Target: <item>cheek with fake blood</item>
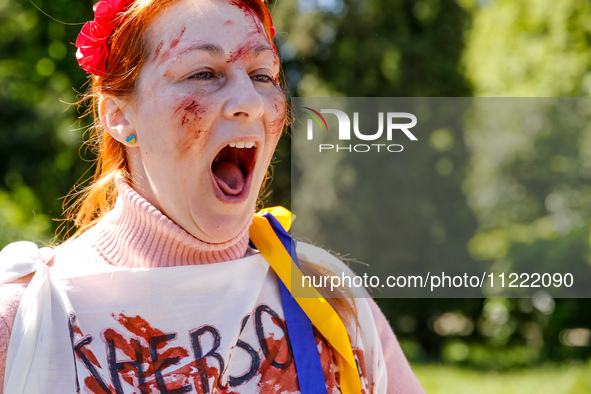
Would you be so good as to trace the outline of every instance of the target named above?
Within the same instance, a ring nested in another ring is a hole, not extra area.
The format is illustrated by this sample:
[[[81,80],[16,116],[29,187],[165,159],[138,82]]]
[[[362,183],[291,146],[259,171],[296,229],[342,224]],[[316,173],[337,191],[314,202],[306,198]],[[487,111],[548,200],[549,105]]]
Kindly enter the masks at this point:
[[[286,104],[284,99],[279,99],[274,101],[273,106],[273,116],[271,120],[268,125],[269,131],[273,134],[277,134],[282,132],[283,128],[286,118]]]
[[[203,124],[202,119],[204,115],[207,111],[207,107],[201,104],[193,97],[186,97],[181,99],[175,108],[172,117],[177,124],[180,132],[178,139],[176,143],[178,149],[181,154],[191,151],[195,147],[203,146],[203,137],[207,131],[207,127]]]
[[[195,124],[200,121],[207,110],[207,107],[199,103],[195,98],[190,97],[188,98],[184,98],[181,102],[176,108],[173,115],[179,121],[181,126],[193,127],[197,125]]]
[[[179,151],[181,155],[190,152],[195,149],[202,149],[204,142],[202,137],[208,130],[200,129],[196,129],[194,130],[188,130],[184,137],[184,139],[179,147]]]

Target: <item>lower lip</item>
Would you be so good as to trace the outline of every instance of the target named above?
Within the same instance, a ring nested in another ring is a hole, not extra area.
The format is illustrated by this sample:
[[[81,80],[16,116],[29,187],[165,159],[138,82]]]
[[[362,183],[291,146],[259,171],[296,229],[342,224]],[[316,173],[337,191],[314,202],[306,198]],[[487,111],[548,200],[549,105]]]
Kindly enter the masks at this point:
[[[233,196],[227,195],[222,191],[217,183],[213,174],[210,168],[210,176],[214,193],[217,198],[221,201],[225,203],[232,204],[238,204],[243,202],[247,199],[249,194],[252,177],[252,168],[248,173],[243,189],[240,194]]]

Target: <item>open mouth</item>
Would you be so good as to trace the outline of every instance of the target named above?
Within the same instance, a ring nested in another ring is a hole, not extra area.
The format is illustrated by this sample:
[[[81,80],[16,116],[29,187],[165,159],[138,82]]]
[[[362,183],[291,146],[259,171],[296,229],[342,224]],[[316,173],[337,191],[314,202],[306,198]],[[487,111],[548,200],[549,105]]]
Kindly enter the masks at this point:
[[[211,168],[214,180],[222,194],[227,197],[233,197],[241,195],[244,191],[248,189],[249,183],[255,162],[256,144],[254,141],[240,141],[238,142],[233,142],[227,145],[217,154],[212,163]]]

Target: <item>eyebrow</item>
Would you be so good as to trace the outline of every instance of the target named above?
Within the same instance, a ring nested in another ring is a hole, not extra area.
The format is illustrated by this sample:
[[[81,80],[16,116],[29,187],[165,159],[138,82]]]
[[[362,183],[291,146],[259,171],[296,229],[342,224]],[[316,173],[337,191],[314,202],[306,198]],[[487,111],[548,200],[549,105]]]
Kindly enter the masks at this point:
[[[274,53],[275,52],[273,48],[272,47],[268,45],[264,45],[260,44],[252,48],[249,52],[250,52],[255,56],[257,56],[261,53],[265,51],[270,51]]]
[[[184,52],[199,50],[204,51],[209,53],[213,56],[221,56],[224,54],[224,50],[219,46],[215,44],[206,43],[204,44],[200,44],[192,46],[183,51]],[[274,52],[274,49],[268,45],[260,44],[248,49],[247,53],[254,55],[252,56],[257,56],[261,54],[261,53],[265,51],[269,51]]]
[[[213,56],[219,56],[223,55],[224,51],[223,50],[220,46],[213,44],[198,44],[200,45],[195,45],[188,48],[187,49],[186,51],[199,50],[205,51],[209,53]]]

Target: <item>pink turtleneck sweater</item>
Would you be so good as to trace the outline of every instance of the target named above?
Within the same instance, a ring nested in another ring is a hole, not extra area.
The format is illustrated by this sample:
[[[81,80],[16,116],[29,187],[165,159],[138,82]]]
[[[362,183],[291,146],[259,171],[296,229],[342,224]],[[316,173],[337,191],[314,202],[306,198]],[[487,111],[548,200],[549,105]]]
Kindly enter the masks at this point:
[[[211,244],[198,240],[174,223],[132,189],[121,176],[116,179],[119,195],[115,208],[110,212],[96,225],[78,238],[57,247],[55,256],[49,264],[56,266],[60,264],[62,259],[74,255],[85,261],[100,264],[109,264],[129,268],[164,267],[199,264],[207,264],[238,259],[250,253],[248,231],[250,221],[233,240],[220,244]],[[386,319],[373,300],[369,300],[376,326],[379,333],[388,372],[388,392],[413,393],[425,393],[413,373]],[[8,285],[0,285],[0,394],[3,386],[7,351],[12,327],[20,300],[27,283],[15,283]]]

